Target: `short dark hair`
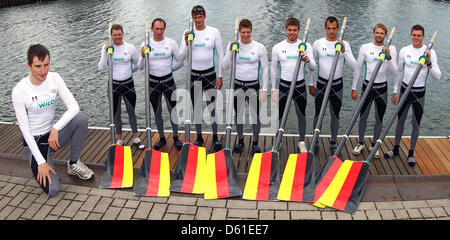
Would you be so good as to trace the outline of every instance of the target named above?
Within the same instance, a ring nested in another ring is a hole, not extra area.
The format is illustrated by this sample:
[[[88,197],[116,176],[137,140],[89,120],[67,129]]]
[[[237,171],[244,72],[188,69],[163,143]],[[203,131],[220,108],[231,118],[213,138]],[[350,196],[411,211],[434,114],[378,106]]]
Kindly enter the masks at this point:
[[[413,26],[412,25],[411,31],[411,35],[413,30],[419,31],[417,30],[421,30],[423,35],[424,35],[424,29],[421,25],[417,24]]]
[[[206,12],[203,6],[199,5],[195,5],[197,6],[192,7],[191,14],[193,16],[196,14],[201,14],[206,15]]]
[[[155,18],[152,22],[151,27],[154,27],[154,23],[157,21],[161,21],[164,25],[164,30],[166,27],[166,22],[161,18]]]
[[[27,59],[29,64],[32,65],[34,57],[36,57],[41,61],[43,61],[47,55],[48,55],[50,59],[50,54],[48,49],[44,46],[40,44],[34,44],[29,47],[27,54]]]
[[[300,21],[298,19],[294,17],[291,17],[287,19],[285,23],[285,28],[287,28],[289,26],[293,25],[298,27],[299,29],[300,27]]]
[[[380,28],[380,29],[384,30],[385,34],[387,34],[387,27],[383,24],[379,23],[375,25],[373,29],[373,32],[375,32],[376,28]]]
[[[124,33],[122,26],[119,24],[114,24],[111,26],[110,33],[111,35],[112,33],[112,31],[115,30],[121,30],[123,34],[123,31]]]
[[[336,22],[337,24],[337,28],[339,28],[339,23],[337,18],[333,16],[331,16],[327,18],[325,22],[325,27],[327,27],[327,23],[330,22],[328,23],[332,23]]]
[[[252,31],[252,22],[250,20],[246,19],[242,19],[239,24],[239,30],[241,30],[241,28],[250,28]]]

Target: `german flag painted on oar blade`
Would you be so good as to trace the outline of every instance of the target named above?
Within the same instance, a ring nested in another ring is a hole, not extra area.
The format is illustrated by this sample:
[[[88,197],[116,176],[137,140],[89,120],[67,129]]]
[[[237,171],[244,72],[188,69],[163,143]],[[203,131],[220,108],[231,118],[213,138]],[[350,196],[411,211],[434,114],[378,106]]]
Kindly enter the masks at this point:
[[[362,161],[355,161],[345,160],[337,171],[335,176],[320,198],[319,197],[318,202],[326,206],[332,207],[336,209],[345,211],[353,214],[357,209],[362,196],[369,168],[369,163]]]
[[[169,188],[170,186],[170,173],[169,158],[168,153],[156,151],[156,150],[147,149],[144,156],[139,176],[135,185],[134,194],[138,196],[145,196],[168,197],[170,194]]]
[[[105,170],[102,177],[100,184],[100,188],[127,188],[133,186],[133,167],[131,151],[130,146],[123,146],[112,144],[109,149],[108,156],[107,160],[105,164]]]
[[[242,191],[239,185],[236,168],[235,168],[232,156],[231,149],[225,149],[218,152],[211,154],[207,154],[207,162],[206,166],[207,172],[207,176],[205,192],[204,199],[213,199],[233,197],[242,195]]]
[[[323,208],[326,207],[326,206],[318,202],[319,198],[321,197],[332,181],[336,175],[339,169],[342,164],[342,161],[336,156],[331,156],[319,171],[316,175],[315,192],[315,197],[313,205],[319,207]]]
[[[268,200],[273,201],[277,199],[278,192],[280,185],[280,168],[279,153],[271,151],[272,152],[261,153],[255,153],[249,171],[244,191],[243,198],[251,200]]]
[[[299,154],[290,154],[285,169],[278,194],[278,199],[280,200],[302,202],[314,202],[314,189],[315,185],[314,166],[314,153],[310,152],[306,152]]]
[[[171,183],[170,187],[170,191],[177,192],[199,194],[203,194],[205,191],[206,169],[206,149],[203,147],[199,147],[193,144],[189,143],[185,143],[181,150]]]

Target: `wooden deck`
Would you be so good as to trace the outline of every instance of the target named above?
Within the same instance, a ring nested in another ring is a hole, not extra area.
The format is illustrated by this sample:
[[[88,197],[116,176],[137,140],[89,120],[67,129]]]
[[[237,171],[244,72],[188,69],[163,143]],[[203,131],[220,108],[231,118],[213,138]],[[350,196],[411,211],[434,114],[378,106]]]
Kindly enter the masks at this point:
[[[420,138],[415,151],[415,155],[417,163],[415,167],[411,167],[407,165],[407,158],[410,141],[410,138],[402,138],[400,156],[390,160],[384,159],[383,154],[387,151],[393,148],[393,138],[386,138],[384,143],[380,149],[380,159],[372,159],[370,169],[370,175],[429,175],[450,174],[450,139],[447,137],[438,137],[434,138]],[[84,147],[81,154],[81,161],[94,164],[104,164],[106,160],[106,153],[110,144],[109,130],[105,129],[89,128]],[[19,127],[13,124],[0,123],[0,153],[15,155],[24,155],[22,143],[22,136]],[[233,157],[237,170],[241,173],[247,173],[249,169],[252,159],[251,149],[252,135],[245,135],[244,139],[245,145],[245,150],[240,154],[233,153]],[[298,153],[298,136],[290,135],[283,137],[282,146],[280,152],[281,168],[283,171],[289,154],[294,153]],[[319,137],[319,144],[320,148],[315,160],[315,168],[319,169],[331,154],[329,145],[330,137]],[[357,137],[351,137],[342,151],[341,155],[342,159],[359,160],[364,160],[368,155],[367,149],[363,150],[362,154],[358,156],[354,156],[351,152],[353,148],[357,143]],[[175,168],[179,152],[174,146],[171,132],[166,132],[165,135],[168,142],[160,151],[169,153],[171,170]],[[267,151],[271,149],[275,141],[275,136],[259,136],[259,144],[262,150]],[[142,159],[145,151],[132,147],[133,162],[135,167],[140,167]],[[54,159],[68,159],[70,154],[70,144],[52,155]],[[207,153],[211,153],[212,147],[212,134],[203,134]],[[124,143],[131,146],[132,140],[132,133],[129,131],[124,131]],[[158,141],[159,136],[156,132],[152,138],[153,145]],[[140,138],[146,144],[146,139],[145,132],[140,132]],[[231,147],[237,142],[237,136],[233,133]],[[225,134],[219,134],[219,138],[222,142],[224,147]],[[370,146],[371,138],[365,138],[366,146]],[[312,140],[310,135],[306,140],[308,147]],[[179,139],[184,140],[184,134],[180,133]],[[191,134],[191,139],[195,141],[196,134]]]

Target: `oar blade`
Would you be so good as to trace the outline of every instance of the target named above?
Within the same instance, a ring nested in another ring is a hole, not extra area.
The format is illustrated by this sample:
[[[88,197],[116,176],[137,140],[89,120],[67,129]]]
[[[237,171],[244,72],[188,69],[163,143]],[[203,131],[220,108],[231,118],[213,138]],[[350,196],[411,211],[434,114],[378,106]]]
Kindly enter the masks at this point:
[[[168,153],[156,151],[156,150],[147,149],[145,153],[141,167],[140,173],[138,177],[137,182],[134,189],[134,195],[139,196],[166,197],[170,196],[169,186],[170,188],[170,170]]]
[[[363,161],[357,161],[345,160],[339,168],[335,176],[327,188],[322,195],[317,201],[322,204],[345,212],[353,213],[356,211],[362,196],[368,174],[369,164]]]
[[[313,202],[314,200],[315,177],[314,172],[314,153],[310,152],[305,152],[298,154],[291,154],[288,159],[284,172],[280,187],[278,194],[278,200],[301,202]]]
[[[275,201],[277,197],[280,184],[280,166],[279,153],[271,151],[271,152],[262,153],[258,153],[254,154],[252,162],[249,171],[243,195],[244,199],[252,200]]]
[[[204,199],[217,199],[233,197],[242,195],[242,191],[239,184],[237,176],[237,172],[233,161],[232,154],[230,149],[225,149],[218,152],[211,154],[207,154],[207,161],[206,166],[207,176],[205,192]]]
[[[133,166],[130,146],[123,146],[112,144],[109,149],[104,172],[100,182],[100,188],[109,188],[113,189],[118,188],[129,188],[133,186]]]
[[[187,142],[183,144],[174,173],[172,180],[170,184],[170,191],[175,192],[187,193],[196,194],[202,194],[205,192],[206,172],[206,149]]]
[[[342,161],[336,156],[331,156],[327,161],[319,170],[316,174],[315,181],[315,197],[313,205],[322,208],[327,207],[319,202],[318,201],[320,197],[321,197],[332,181],[336,175],[337,172],[342,164]]]

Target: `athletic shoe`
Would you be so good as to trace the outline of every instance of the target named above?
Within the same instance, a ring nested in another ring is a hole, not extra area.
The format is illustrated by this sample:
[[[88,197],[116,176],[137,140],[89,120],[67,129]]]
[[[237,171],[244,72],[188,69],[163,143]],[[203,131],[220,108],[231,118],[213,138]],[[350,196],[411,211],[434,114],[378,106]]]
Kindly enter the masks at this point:
[[[179,150],[181,150],[181,149],[183,145],[183,143],[177,138],[179,137],[173,137],[174,141],[174,143],[175,147]]]
[[[193,145],[200,146],[204,144],[204,142],[203,138],[197,138],[197,140],[193,143],[195,144]]]
[[[408,165],[412,167],[414,167],[416,163],[416,161],[414,157],[413,156],[409,156],[408,159]]]
[[[215,152],[217,152],[221,150],[222,149],[222,145],[220,141],[214,141],[213,146]]]
[[[395,152],[392,150],[387,152],[384,154],[385,159],[393,158],[395,156],[399,156],[399,153],[397,152]]]
[[[374,155],[374,158],[379,159],[380,158],[379,151],[380,150],[377,150]],[[372,151],[373,147],[371,147],[373,146],[369,147],[369,150]]]
[[[92,170],[88,168],[85,164],[80,161],[78,161],[74,164],[71,165],[69,161],[67,161],[67,171],[69,175],[77,175],[80,179],[87,180],[91,178],[94,174]]]
[[[153,148],[158,151],[160,149],[166,144],[166,139],[164,138],[160,138],[160,140],[155,144]]]
[[[304,141],[299,141],[298,145],[300,153],[307,152],[307,150],[306,145]]]
[[[317,144],[315,145],[313,150],[315,154],[317,154],[319,150],[319,145]]]
[[[233,151],[235,153],[240,153],[242,151],[244,147],[244,143],[238,143],[234,146]]]
[[[362,144],[358,143],[356,147],[353,149],[352,154],[355,155],[359,155],[364,148],[365,148],[364,144]]]
[[[253,142],[255,143],[252,143],[252,152],[255,153],[260,153],[261,151],[260,147],[259,147],[257,142]]]
[[[124,145],[124,141],[122,140],[117,140],[116,145],[118,145],[123,146]]]
[[[337,147],[336,143],[330,143],[330,150],[333,155],[336,151]]]
[[[138,149],[142,150],[145,149],[145,145],[143,144],[142,143],[140,139],[139,138],[135,138],[133,142],[133,146],[134,144]]]

